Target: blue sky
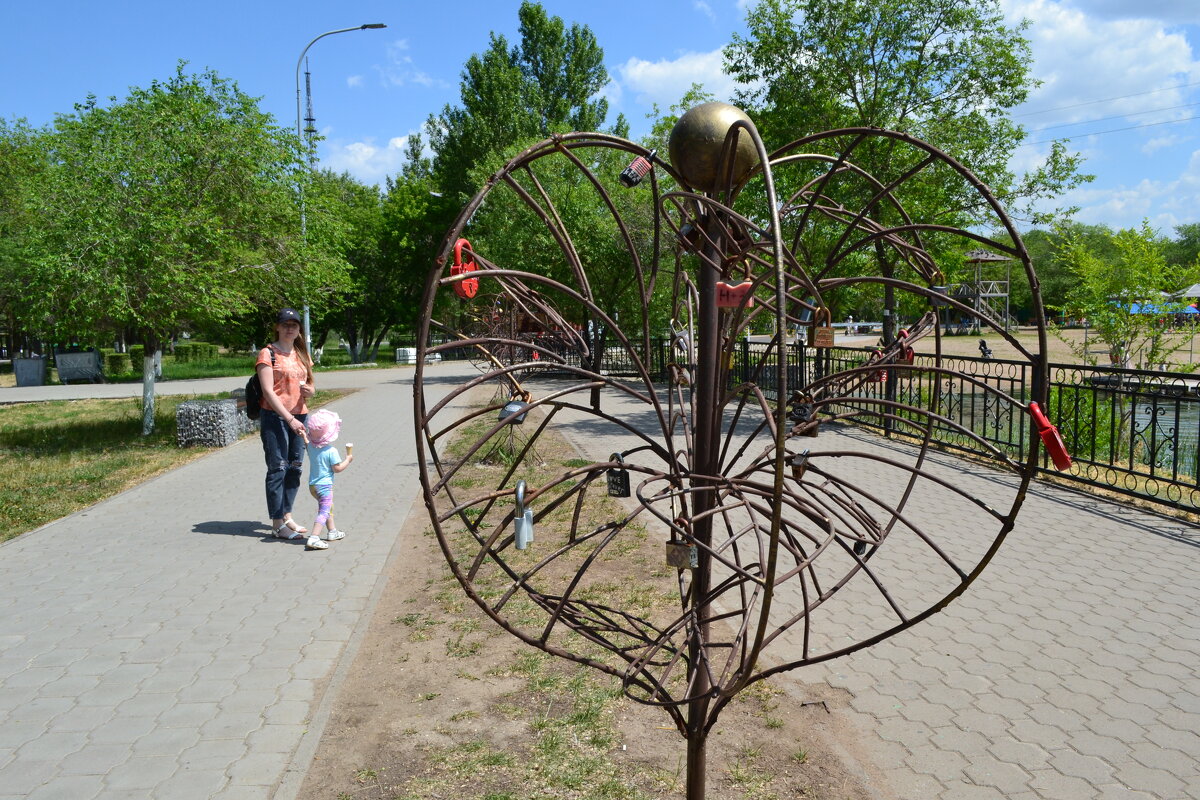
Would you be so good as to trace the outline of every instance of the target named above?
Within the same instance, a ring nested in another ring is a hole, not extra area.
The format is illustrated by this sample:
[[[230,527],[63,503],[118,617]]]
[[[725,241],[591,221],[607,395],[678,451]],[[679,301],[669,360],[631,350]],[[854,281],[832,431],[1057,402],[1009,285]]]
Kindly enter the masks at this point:
[[[484,51],[491,31],[516,40],[518,0],[446,0],[442,2],[218,0],[200,4],[141,0],[8,2],[0,16],[5,39],[0,51],[0,114],[42,126],[92,93],[103,99],[172,75],[176,61],[186,59],[192,72],[209,67],[239,83],[286,127],[296,121],[295,65],[306,43],[325,31],[381,21],[389,27],[324,37],[308,51],[316,124],[326,137],[319,151],[321,164],[379,184],[401,164],[405,138],[447,102],[457,103],[461,65],[470,54]],[[1200,0],[1001,0],[1010,19],[1028,18],[1035,58],[1034,73],[1044,84],[1016,114],[1033,134],[1012,160],[1018,174],[1036,164],[1054,137],[1070,136],[1097,180],[1058,203],[1080,206],[1079,221],[1131,228],[1145,219],[1167,235],[1175,225],[1200,221]],[[645,132],[651,103],[669,108],[695,80],[721,99],[728,99],[733,86],[721,72],[721,49],[742,26],[747,0],[601,0],[544,0],[548,13],[591,26],[604,50],[612,83],[605,89],[614,115],[624,112],[636,137]]]

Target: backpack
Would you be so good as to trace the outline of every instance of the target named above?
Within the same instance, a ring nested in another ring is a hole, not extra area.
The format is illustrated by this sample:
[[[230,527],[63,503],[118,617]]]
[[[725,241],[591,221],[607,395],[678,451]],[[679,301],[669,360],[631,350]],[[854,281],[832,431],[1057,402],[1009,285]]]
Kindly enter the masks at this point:
[[[259,419],[263,394],[260,379],[256,368],[255,372],[247,381],[245,388],[246,415],[251,420]],[[269,346],[272,370],[275,368],[275,350]]]

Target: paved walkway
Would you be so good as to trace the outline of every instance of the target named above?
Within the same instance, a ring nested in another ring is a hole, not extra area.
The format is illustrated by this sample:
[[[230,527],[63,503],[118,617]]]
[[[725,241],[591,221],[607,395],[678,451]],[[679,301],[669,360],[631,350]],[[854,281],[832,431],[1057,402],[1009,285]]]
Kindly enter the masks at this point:
[[[1034,481],[1013,530],[980,578],[944,611],[864,651],[792,671],[782,684],[798,700],[812,698],[803,684],[828,684],[843,700],[832,705],[854,733],[845,754],[883,800],[1175,800],[1200,796],[1200,528]],[[926,469],[990,502],[1010,496],[994,471],[935,453]],[[906,509],[924,528],[968,530],[977,520],[961,503],[945,508],[918,502]],[[825,450],[881,451],[890,446],[877,436],[850,428],[822,433],[813,446]],[[591,420],[585,438],[568,432],[584,453],[603,455],[632,445]],[[800,658],[799,628],[768,653],[778,663]],[[919,594],[928,562],[896,566],[908,576],[902,588]],[[610,406],[606,397],[605,411],[632,419],[640,407]],[[837,618],[851,626],[857,611],[851,602]],[[858,479],[884,493],[894,479],[869,480]],[[799,594],[789,601],[797,611],[804,603]],[[790,599],[783,593],[776,602],[784,607]]]
[[[321,732],[341,672],[348,666],[383,583],[387,563],[406,547],[397,537],[416,495],[417,477],[412,432],[412,369],[319,373],[320,387],[364,388],[332,405],[344,418],[343,440],[356,442],[356,462],[338,481],[338,520],[350,535],[324,552],[306,552],[302,544],[272,538],[263,515],[261,447],[255,437],[211,454],[81,512],[0,545],[0,764],[1,800],[120,798],[157,800],[287,798],[295,796]],[[106,396],[119,385],[0,389],[0,402],[18,392]],[[215,392],[245,384],[242,378],[161,384],[165,393]],[[306,523],[315,506],[301,501],[297,517]]]
[[[340,519],[351,535],[322,554],[270,538],[261,517],[261,452],[255,439],[224,449],[0,548],[0,800],[60,798],[278,798],[295,797],[338,686],[373,609],[389,563],[406,545],[396,537],[416,495],[411,416],[411,370],[323,373],[321,384],[365,387],[335,404],[361,457],[339,481]],[[866,651],[791,673],[797,682],[826,683],[845,693],[840,711],[858,740],[846,756],[872,778],[879,798],[887,800],[1200,799],[1200,622],[1193,609],[1200,594],[1200,531],[1173,520],[1036,484],[1001,552],[970,590],[942,613]],[[983,479],[951,458],[939,458],[940,468],[962,481]],[[187,391],[220,391],[245,381],[215,378]],[[866,435],[845,434],[846,447],[874,447]],[[587,445],[606,454],[620,445],[592,438]],[[448,363],[430,371],[448,376],[462,368]]]

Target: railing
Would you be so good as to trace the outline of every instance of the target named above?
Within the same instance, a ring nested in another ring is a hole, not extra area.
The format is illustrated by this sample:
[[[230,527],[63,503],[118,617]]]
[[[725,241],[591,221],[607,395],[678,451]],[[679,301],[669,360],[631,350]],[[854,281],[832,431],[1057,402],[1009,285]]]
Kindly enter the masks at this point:
[[[1102,366],[1051,364],[1047,414],[1060,431],[1074,462],[1070,472],[1055,472],[1043,450],[1041,468],[1069,481],[1136,497],[1176,509],[1200,512],[1200,375],[1131,370]],[[891,401],[919,408],[936,408],[937,413],[1019,460],[1026,457],[1031,437],[1028,416],[997,396],[997,392],[1026,404],[1032,389],[1028,362],[972,357],[942,357],[940,372],[934,372],[935,360],[930,356],[917,355],[912,369],[880,370],[890,379],[868,381],[855,390],[855,397]],[[869,349],[838,347],[823,350],[797,345],[786,350],[789,386],[799,387],[825,376],[866,364]],[[766,345],[743,340],[734,351],[729,376],[731,384],[755,381],[769,398],[775,396],[775,365]],[[676,358],[668,339],[654,338],[647,354],[639,341],[632,344],[654,380],[665,376],[668,363]],[[609,341],[600,370],[608,376],[637,376],[633,354]],[[941,424],[934,429],[934,440],[947,450],[984,455],[977,441]],[[889,434],[890,422],[868,415],[858,418],[858,424]],[[445,359],[473,357],[466,347],[442,352]],[[560,357],[573,366],[584,366],[570,348],[564,348]],[[967,375],[975,382],[968,382],[952,373]],[[543,339],[540,346],[559,351]]]

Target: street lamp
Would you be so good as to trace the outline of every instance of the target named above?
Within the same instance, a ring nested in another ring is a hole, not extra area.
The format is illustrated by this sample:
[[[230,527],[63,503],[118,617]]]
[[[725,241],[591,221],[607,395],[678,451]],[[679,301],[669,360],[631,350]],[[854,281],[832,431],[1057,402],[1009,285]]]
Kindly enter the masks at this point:
[[[296,130],[299,141],[303,143],[301,107],[300,72],[301,66],[308,49],[320,39],[330,35],[354,31],[370,29],[380,29],[388,27],[383,23],[371,23],[358,26],[328,31],[319,35],[311,40],[303,49],[297,62],[295,73],[296,99]],[[303,321],[304,335],[306,342],[311,342],[310,319],[309,307],[306,297],[303,307]],[[303,192],[301,188],[301,226],[302,238],[306,238],[306,218]]]

